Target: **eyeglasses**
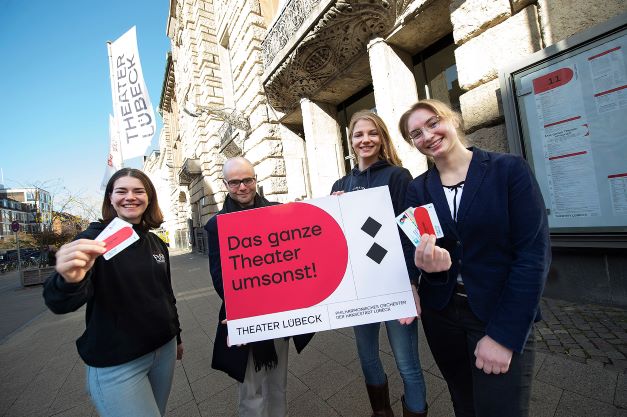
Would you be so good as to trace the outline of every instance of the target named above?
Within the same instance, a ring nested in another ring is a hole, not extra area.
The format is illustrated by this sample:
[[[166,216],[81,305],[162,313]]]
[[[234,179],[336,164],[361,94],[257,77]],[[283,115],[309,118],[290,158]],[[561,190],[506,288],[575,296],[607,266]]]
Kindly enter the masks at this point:
[[[409,136],[413,141],[417,141],[419,142],[424,140],[424,132],[432,132],[439,127],[440,120],[440,116],[436,115],[427,120],[427,121],[423,127],[413,130],[409,132]]]
[[[244,184],[245,186],[249,186],[253,184],[256,180],[256,178],[254,177],[248,177],[246,178],[240,179],[236,179],[225,181],[225,182],[229,188],[234,189],[235,189],[239,188],[241,184]]]

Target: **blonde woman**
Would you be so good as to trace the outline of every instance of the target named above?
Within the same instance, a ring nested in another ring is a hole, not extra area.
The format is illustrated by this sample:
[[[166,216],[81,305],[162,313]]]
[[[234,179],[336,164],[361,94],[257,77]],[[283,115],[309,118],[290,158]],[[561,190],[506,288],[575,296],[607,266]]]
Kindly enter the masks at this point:
[[[337,181],[332,188],[332,193],[335,194],[381,186],[388,186],[396,215],[402,213],[407,186],[411,179],[411,175],[407,169],[403,168],[390,139],[387,127],[378,115],[369,111],[361,111],[354,114],[349,125],[349,134],[351,146],[358,163],[350,173]],[[418,344],[417,321],[411,318],[385,322],[387,333],[404,386],[404,395],[402,399],[403,415],[407,417],[426,416],[426,390],[418,353]],[[374,416],[390,417],[394,415],[390,405],[387,377],[384,372],[379,354],[379,334],[380,322],[354,327],[355,336],[361,365],[364,375],[368,394]],[[386,277],[381,277],[384,286]]]
[[[436,362],[448,385],[456,416],[519,417],[528,415],[534,357],[533,323],[541,318],[538,305],[543,290],[551,258],[548,225],[544,203],[537,183],[527,163],[516,155],[489,152],[476,148],[466,148],[461,131],[461,118],[446,105],[436,100],[423,100],[411,107],[400,119],[399,126],[404,138],[435,163],[428,171],[412,181],[407,191],[406,205],[414,207],[433,202],[445,235],[440,239],[425,234],[411,258],[422,273],[419,289],[423,325],[428,342]]]

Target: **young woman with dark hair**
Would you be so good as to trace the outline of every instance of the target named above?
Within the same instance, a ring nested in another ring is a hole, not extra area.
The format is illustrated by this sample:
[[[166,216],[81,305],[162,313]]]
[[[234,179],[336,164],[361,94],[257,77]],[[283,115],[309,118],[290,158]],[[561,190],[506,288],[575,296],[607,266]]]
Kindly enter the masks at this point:
[[[56,254],[56,272],[45,282],[44,295],[46,304],[54,313],[61,314],[74,311],[86,304],[86,330],[76,342],[79,354],[86,364],[88,391],[100,416],[137,416],[156,417],[164,415],[172,383],[175,360],[182,358],[183,348],[175,299],[171,285],[170,264],[167,245],[148,230],[158,227],[163,221],[154,186],[144,173],[136,169],[125,168],[116,172],[107,183],[102,208],[103,220],[93,223],[72,242],[62,246]],[[140,239],[107,261],[101,256],[105,251],[105,242],[94,240],[115,217],[130,223]]]

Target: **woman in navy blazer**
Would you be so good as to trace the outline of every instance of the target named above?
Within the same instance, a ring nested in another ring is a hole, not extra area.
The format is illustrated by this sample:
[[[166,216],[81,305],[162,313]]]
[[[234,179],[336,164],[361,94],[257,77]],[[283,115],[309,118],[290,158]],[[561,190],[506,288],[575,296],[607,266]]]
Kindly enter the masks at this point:
[[[456,416],[528,416],[528,411],[534,358],[533,323],[540,320],[539,303],[551,260],[549,233],[545,206],[537,183],[527,163],[517,156],[464,147],[460,116],[443,103],[436,100],[424,100],[417,103],[400,118],[399,127],[403,137],[434,162],[430,169],[409,184],[405,206],[414,207],[433,202],[445,236],[437,240],[433,235],[424,235],[414,253],[409,253],[419,271],[413,272],[420,277],[419,289],[423,325],[431,351],[448,385]]]

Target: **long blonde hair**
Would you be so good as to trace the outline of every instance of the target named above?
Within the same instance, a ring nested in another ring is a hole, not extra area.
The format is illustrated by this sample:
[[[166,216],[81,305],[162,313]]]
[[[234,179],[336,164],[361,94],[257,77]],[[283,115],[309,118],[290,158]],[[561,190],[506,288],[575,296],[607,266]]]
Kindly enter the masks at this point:
[[[360,120],[367,120],[372,122],[375,126],[379,134],[382,144],[378,155],[379,159],[385,160],[392,165],[402,166],[401,161],[391,141],[391,137],[387,128],[383,120],[374,112],[367,110],[363,110],[355,113],[352,115],[349,125],[349,139],[352,144],[352,140],[355,124]],[[351,146],[351,152],[352,150],[352,145]]]

